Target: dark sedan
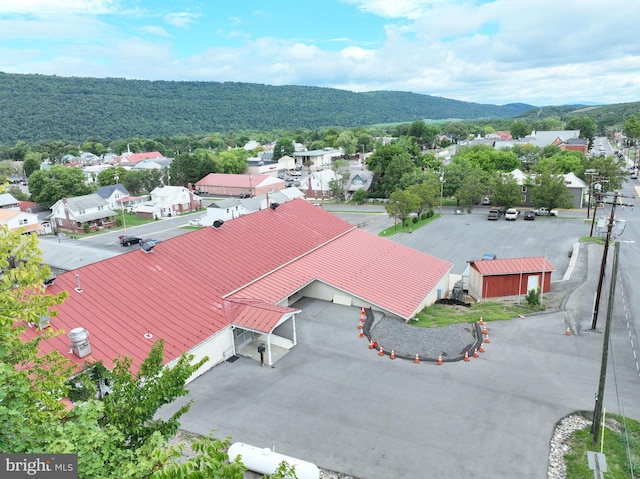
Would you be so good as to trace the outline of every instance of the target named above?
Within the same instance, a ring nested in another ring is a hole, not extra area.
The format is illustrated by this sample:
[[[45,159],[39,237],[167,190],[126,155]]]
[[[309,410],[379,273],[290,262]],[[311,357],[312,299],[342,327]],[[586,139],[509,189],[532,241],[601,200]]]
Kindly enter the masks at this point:
[[[142,239],[138,237],[132,236],[120,236],[119,238],[121,246],[129,246],[135,244],[140,244],[142,241]]]

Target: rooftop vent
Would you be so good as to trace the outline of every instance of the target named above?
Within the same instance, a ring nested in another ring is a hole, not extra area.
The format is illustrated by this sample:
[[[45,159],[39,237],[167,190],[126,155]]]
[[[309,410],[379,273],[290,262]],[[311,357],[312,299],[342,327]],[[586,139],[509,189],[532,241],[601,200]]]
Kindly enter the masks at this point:
[[[141,247],[142,251],[146,253],[150,253],[152,250],[156,245],[157,244],[153,241],[145,241],[141,243]]]
[[[43,281],[43,285],[46,287],[51,286],[54,284],[56,277],[55,275],[51,277],[46,279]]]
[[[70,348],[72,353],[81,358],[85,357],[91,353],[91,348],[89,342],[89,333],[85,328],[79,327],[71,330],[68,337],[71,342]]]
[[[222,220],[215,220],[212,225],[214,228],[219,229],[224,223],[224,221]]]
[[[76,282],[76,286],[74,289],[76,292],[81,293],[83,292],[80,282],[80,275],[78,274],[75,275]]]
[[[280,204],[276,202],[272,202],[274,203],[271,203],[269,207],[273,210],[275,211],[276,209],[279,205]]]

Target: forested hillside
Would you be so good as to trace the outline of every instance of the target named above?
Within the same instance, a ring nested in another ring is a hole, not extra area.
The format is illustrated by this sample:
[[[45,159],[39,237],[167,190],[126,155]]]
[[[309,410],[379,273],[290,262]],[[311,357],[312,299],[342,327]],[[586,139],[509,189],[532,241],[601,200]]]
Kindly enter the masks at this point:
[[[593,120],[597,125],[600,132],[604,132],[613,127],[621,127],[625,121],[629,119],[632,115],[640,116],[640,102],[632,102],[630,103],[622,103],[610,105],[594,106],[575,105],[569,106],[550,106],[528,110],[523,112],[518,115],[519,119],[529,120],[533,121],[551,117],[555,117],[565,122],[576,116],[586,116]]]
[[[328,88],[293,86],[271,86],[259,84],[238,83],[146,81],[111,78],[104,79],[10,74],[0,73],[0,144],[12,144],[20,140],[30,143],[55,140],[84,141],[90,138],[105,141],[139,136],[151,138],[242,130],[311,129],[325,126],[348,127],[426,119],[469,119],[513,117],[533,107],[522,103],[502,106],[470,103],[414,93],[385,91],[360,93]]]

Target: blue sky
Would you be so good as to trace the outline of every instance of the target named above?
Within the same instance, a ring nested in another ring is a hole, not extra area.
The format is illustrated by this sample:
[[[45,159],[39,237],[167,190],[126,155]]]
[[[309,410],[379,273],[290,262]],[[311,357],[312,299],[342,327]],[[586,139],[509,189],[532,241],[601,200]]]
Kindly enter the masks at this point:
[[[88,77],[112,77],[150,80],[229,81],[267,84],[331,87],[354,91],[395,90],[434,95],[464,101],[495,104],[522,102],[540,106],[580,103],[603,104],[640,101],[640,43],[635,37],[640,11],[640,1],[610,0],[605,3],[588,0],[145,0],[0,0],[0,71],[10,73],[33,73]]]

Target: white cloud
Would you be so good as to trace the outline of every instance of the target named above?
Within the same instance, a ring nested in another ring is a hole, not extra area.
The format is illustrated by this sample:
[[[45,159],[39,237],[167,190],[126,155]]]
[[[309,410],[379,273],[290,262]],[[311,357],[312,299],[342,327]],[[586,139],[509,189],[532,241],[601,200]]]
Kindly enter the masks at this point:
[[[111,13],[119,9],[120,0],[18,0],[14,1],[6,1],[0,2],[0,15],[5,14],[31,14],[38,15],[78,13],[98,14]]]
[[[168,23],[172,25],[177,27],[184,28],[189,26],[201,15],[192,13],[184,12],[179,12],[175,13],[171,13],[164,16],[164,20]]]

